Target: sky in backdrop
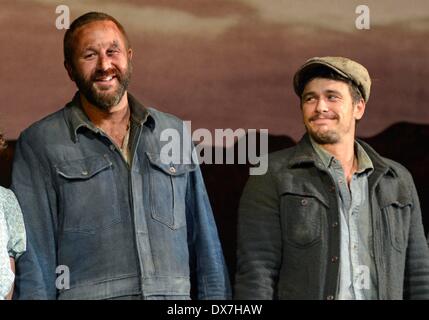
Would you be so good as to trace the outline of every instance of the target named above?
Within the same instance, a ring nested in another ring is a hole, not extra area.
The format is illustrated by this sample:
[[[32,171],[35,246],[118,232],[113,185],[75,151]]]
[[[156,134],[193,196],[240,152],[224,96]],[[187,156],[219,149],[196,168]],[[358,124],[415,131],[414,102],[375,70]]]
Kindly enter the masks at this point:
[[[205,128],[212,130],[221,128],[268,129],[271,134],[289,136],[296,140],[304,133],[298,99],[293,92],[292,79],[295,70],[310,57],[330,55],[351,57],[365,65],[373,78],[372,91],[365,116],[358,126],[359,136],[373,136],[395,122],[429,123],[429,90],[427,84],[429,73],[429,0],[379,0],[361,1],[321,0],[317,1],[259,0],[137,0],[111,1],[0,0],[0,75],[0,124],[9,139],[16,139],[21,131],[32,123],[61,108],[71,99],[76,89],[63,68],[62,42],[65,31],[56,29],[55,22],[59,14],[55,12],[57,5],[68,5],[72,20],[87,11],[101,11],[111,14],[121,22],[129,34],[134,51],[134,71],[129,91],[146,105],[174,114],[185,120],[192,121],[192,129]],[[370,8],[370,30],[360,30],[355,27],[356,7],[363,4]]]

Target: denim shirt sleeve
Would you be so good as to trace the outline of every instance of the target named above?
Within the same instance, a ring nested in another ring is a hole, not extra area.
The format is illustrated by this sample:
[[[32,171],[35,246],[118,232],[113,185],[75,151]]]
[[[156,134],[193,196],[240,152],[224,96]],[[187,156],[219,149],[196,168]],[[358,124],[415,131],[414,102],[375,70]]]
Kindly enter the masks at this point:
[[[40,160],[27,141],[24,132],[17,143],[12,174],[12,189],[18,199],[22,211],[27,234],[27,251],[16,261],[16,280],[14,294],[14,299],[56,299],[55,277],[56,259],[54,218],[56,214],[55,194],[49,180],[49,173],[41,164]]]
[[[230,282],[228,273],[217,231],[216,225],[200,169],[198,166],[195,171],[190,172],[187,190],[186,199],[188,234],[188,242],[191,261],[191,274],[195,277],[197,290],[197,299],[202,300],[217,299],[215,300],[231,299],[231,293]]]

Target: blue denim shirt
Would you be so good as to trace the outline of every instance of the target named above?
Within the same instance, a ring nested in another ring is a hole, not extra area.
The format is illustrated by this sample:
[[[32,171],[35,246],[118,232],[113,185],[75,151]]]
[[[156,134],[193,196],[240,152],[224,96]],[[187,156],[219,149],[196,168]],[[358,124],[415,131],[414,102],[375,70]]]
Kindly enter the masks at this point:
[[[350,182],[350,186],[348,186],[341,163],[332,155],[318,144],[310,137],[311,143],[317,154],[331,176],[335,186],[338,200],[340,228],[341,232],[340,238],[339,277],[337,299],[346,300],[375,300],[377,297],[377,285],[375,261],[373,249],[373,232],[371,222],[372,217],[370,208],[369,199],[368,176],[373,172],[374,168],[371,160],[368,155],[356,140],[355,143],[355,153],[357,157],[358,167]]]
[[[17,143],[12,176],[12,185],[23,211],[28,241],[27,251],[17,262],[15,298],[28,299],[104,299],[141,294],[144,299],[190,299],[191,278],[195,280],[197,299],[230,299],[230,286],[226,267],[215,223],[199,166],[190,160],[190,154],[185,154],[181,163],[164,163],[161,152],[166,143],[177,145],[191,144],[191,137],[183,128],[182,121],[171,115],[141,105],[128,93],[128,99],[132,116],[130,138],[131,163],[127,163],[113,142],[87,118],[80,105],[79,92],[72,101],[61,110],[34,124],[22,133]],[[162,142],[161,134],[165,129],[174,129],[180,133],[179,140]]]

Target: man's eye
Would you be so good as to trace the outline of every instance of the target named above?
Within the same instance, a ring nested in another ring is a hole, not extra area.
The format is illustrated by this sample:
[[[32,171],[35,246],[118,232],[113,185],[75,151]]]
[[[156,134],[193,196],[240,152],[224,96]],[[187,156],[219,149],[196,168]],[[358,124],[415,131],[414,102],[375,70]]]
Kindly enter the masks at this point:
[[[306,102],[309,102],[314,101],[315,98],[313,97],[308,97],[307,98],[306,97],[304,101]]]
[[[330,101],[334,101],[338,100],[339,97],[334,95],[329,95],[328,98]]]
[[[118,50],[112,49],[113,50],[108,50],[107,53],[108,55],[112,55],[113,54],[118,53]]]
[[[96,55],[93,53],[88,53],[90,54],[86,54],[85,53],[84,58],[87,59],[94,57]]]

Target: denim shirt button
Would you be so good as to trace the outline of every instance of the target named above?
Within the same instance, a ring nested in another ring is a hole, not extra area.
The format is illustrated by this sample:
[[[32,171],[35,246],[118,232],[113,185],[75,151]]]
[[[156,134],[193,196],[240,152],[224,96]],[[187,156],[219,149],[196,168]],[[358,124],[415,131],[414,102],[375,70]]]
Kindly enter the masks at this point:
[[[334,300],[334,296],[332,295],[328,295],[327,298],[327,300]]]
[[[308,202],[306,199],[302,199],[301,201],[301,205],[304,206],[305,206],[309,203]]]
[[[338,222],[333,222],[332,227],[334,228],[338,227]]]
[[[173,167],[170,167],[169,170],[171,173],[175,173],[176,171],[177,170]]]
[[[336,263],[338,261],[338,257],[337,256],[333,256],[331,259],[332,264],[333,263]]]
[[[88,171],[86,170],[84,170],[81,172],[83,176],[87,176],[88,175]]]

